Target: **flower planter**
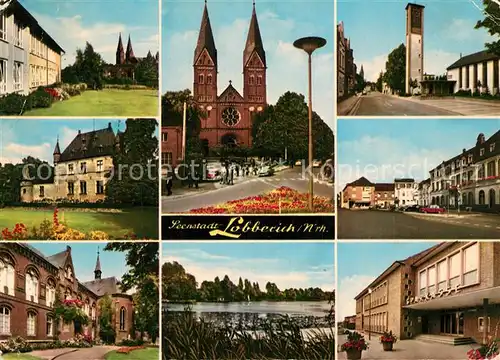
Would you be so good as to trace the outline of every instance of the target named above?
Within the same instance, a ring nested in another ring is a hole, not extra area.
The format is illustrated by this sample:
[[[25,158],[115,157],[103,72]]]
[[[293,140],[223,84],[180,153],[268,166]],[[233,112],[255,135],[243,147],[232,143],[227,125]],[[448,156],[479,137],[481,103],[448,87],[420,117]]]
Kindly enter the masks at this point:
[[[382,342],[384,352],[385,351],[392,351],[393,349],[393,342]]]
[[[357,360],[361,359],[362,354],[362,350],[352,349],[346,351],[347,357],[348,360]]]

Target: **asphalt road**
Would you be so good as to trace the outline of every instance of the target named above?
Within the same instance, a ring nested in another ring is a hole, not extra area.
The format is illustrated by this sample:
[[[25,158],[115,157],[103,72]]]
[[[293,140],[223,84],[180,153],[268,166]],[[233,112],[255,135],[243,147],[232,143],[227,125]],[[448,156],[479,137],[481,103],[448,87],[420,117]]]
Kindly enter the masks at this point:
[[[350,115],[360,116],[364,115],[369,116],[385,115],[412,116],[438,116],[442,115],[451,116],[461,115],[454,112],[441,109],[435,106],[410,101],[383,94],[378,92],[372,92],[368,94],[360,97],[360,103],[356,106],[356,110]]]
[[[231,200],[235,200],[251,196],[255,196],[272,190],[284,186],[303,192],[308,192],[308,178],[301,175],[301,167],[295,167],[297,168],[281,171],[270,177],[259,177],[242,180],[234,185],[224,186],[217,189],[190,195],[170,198],[166,197],[162,197],[162,213],[178,213],[187,212],[192,209],[217,205]],[[315,182],[313,187],[315,195],[333,198],[334,194],[334,186]]]
[[[352,210],[340,209],[337,217],[338,239],[500,239],[500,215],[464,215],[460,217],[439,215],[424,215],[372,210]]]

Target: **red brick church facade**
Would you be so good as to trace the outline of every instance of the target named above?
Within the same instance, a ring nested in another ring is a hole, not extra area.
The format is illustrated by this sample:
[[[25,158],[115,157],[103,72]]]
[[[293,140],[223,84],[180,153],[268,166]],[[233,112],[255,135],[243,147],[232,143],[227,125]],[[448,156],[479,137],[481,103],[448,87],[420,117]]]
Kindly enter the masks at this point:
[[[206,153],[210,147],[225,145],[232,147],[250,147],[252,143],[251,133],[252,119],[253,114],[262,111],[267,103],[266,90],[266,55],[261,36],[254,3],[247,39],[242,58],[243,70],[243,95],[230,82],[218,96],[218,64],[217,51],[208,13],[208,8],[205,2],[197,45],[194,52],[193,69],[194,73],[193,90],[194,99],[207,114],[206,119],[201,119],[201,129],[200,138]]]
[[[28,243],[0,243],[0,341],[19,336],[29,341],[46,342],[71,339],[78,333],[89,335],[94,339],[99,338],[99,299],[106,295],[110,296],[113,302],[114,312],[112,321],[115,325],[116,341],[126,340],[133,329],[133,320],[134,306],[132,296],[124,293],[120,290],[119,282],[115,277],[101,278],[101,266],[98,252],[94,273],[95,277],[92,281],[80,282],[75,275],[70,245],[63,251],[50,256],[45,255]],[[83,310],[88,316],[90,320],[89,324],[76,330],[76,324],[66,324],[55,321],[55,302],[58,295],[61,301],[68,299],[78,299],[84,303]]]

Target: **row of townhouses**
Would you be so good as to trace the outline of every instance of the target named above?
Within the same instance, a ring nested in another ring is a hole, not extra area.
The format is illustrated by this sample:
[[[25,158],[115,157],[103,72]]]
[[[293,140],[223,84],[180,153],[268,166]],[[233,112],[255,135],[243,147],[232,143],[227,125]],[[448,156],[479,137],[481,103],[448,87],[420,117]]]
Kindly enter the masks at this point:
[[[444,161],[438,166],[430,170],[428,179],[418,182],[413,179],[396,179],[393,183],[387,184],[373,183],[363,177],[346,185],[340,198],[342,207],[350,208],[355,207],[371,207],[375,206],[388,207],[395,205],[418,205],[422,206],[437,205],[442,207],[453,208],[462,207],[476,210],[495,211],[500,208],[500,130],[488,138],[482,133],[478,135],[474,146],[468,149],[465,148],[454,157]]]
[[[359,331],[374,333],[382,333],[390,330],[400,339],[416,338],[420,340],[452,344],[477,343],[487,343],[488,338],[495,335],[500,319],[500,242],[460,242],[456,241],[440,243],[408,258],[395,261],[355,297],[356,305],[356,323],[355,328]]]
[[[18,0],[14,0],[7,8],[0,12],[0,96],[14,92],[22,94],[26,94],[40,86],[47,86],[61,81],[61,58],[64,51],[50,35],[41,27],[37,21]]]
[[[353,92],[356,85],[356,79],[357,67],[354,61],[353,50],[351,47],[350,39],[345,37],[344,27],[344,23],[340,22],[337,26],[337,98],[341,99]]]

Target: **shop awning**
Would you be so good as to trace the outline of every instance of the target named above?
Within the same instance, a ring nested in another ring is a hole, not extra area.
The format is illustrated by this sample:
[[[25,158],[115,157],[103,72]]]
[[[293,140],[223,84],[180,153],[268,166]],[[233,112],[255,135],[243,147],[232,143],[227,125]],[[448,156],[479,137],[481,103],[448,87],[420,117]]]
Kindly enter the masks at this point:
[[[481,306],[483,305],[483,299],[488,299],[490,304],[496,304],[500,303],[500,286],[468,292],[464,292],[464,289],[453,295],[436,298],[408,305],[403,306],[403,308],[417,310],[441,310],[448,309],[465,308]]]

